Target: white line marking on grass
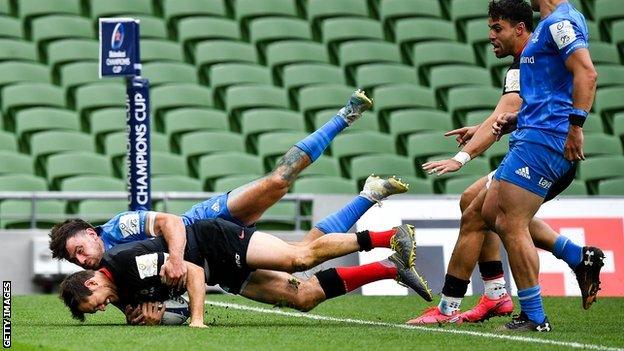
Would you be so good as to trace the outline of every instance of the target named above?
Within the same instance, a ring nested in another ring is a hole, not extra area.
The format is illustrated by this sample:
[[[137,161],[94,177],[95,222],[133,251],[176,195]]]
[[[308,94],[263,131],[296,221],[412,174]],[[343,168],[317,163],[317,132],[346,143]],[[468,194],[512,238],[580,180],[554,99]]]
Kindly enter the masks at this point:
[[[542,344],[574,348],[608,351],[622,351],[624,349],[593,344],[587,344],[576,342],[568,342],[521,336],[489,333],[465,330],[437,328],[380,322],[356,319],[331,317],[299,312],[292,312],[274,309],[255,307],[237,304],[212,301],[206,301],[206,304],[214,306],[254,312],[278,315],[322,321],[339,322],[364,325],[389,327],[394,328],[405,329],[462,335],[494,339],[499,339],[537,344]]]

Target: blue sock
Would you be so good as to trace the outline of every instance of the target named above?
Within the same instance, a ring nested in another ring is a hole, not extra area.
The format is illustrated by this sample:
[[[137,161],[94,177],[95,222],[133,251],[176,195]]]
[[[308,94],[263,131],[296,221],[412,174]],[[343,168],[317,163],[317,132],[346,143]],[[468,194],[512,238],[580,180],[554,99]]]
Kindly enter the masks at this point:
[[[296,144],[294,145],[303,151],[314,161],[319,157],[338,133],[345,129],[348,125],[346,121],[340,116],[336,115],[320,128]]]
[[[326,217],[314,226],[324,233],[344,233],[351,228],[360,217],[369,209],[373,206],[374,202],[371,201],[361,196],[357,196],[348,204],[338,211]]]
[[[541,295],[541,289],[539,285],[526,289],[518,290],[518,297],[521,307],[521,311],[525,312],[530,320],[539,324],[544,323],[545,317]]]
[[[574,270],[582,260],[582,252],[583,248],[577,245],[568,238],[560,234],[556,241],[552,252],[554,256],[565,261],[569,266],[571,268]]]

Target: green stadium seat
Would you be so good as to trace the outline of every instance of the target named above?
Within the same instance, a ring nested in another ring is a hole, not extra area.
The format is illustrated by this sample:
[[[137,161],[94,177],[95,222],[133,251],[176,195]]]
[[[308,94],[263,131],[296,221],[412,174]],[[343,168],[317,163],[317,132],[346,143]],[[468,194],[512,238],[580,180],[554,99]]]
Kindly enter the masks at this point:
[[[585,156],[604,155],[622,155],[623,153],[622,145],[619,139],[615,136],[604,134],[593,133],[585,135],[584,140],[583,151]]]
[[[257,222],[256,225],[259,230],[289,231],[296,230],[296,222],[295,218],[298,211],[296,202],[282,200],[269,208]]]
[[[25,108],[34,107],[42,107],[47,106],[65,108],[65,100],[61,89],[52,85],[41,83],[22,83],[5,87],[2,91],[2,110],[4,115],[10,119],[17,111]]]
[[[17,137],[22,141],[22,150],[27,150],[29,138],[33,133],[51,130],[57,130],[80,131],[80,126],[78,117],[74,111],[53,108],[39,107],[22,110],[15,115],[15,130]]]
[[[497,168],[502,160],[509,151],[509,136],[505,135],[500,141],[496,142],[489,148],[484,152],[484,156],[487,157],[490,162],[491,169]]]
[[[363,187],[364,182],[369,175],[374,174],[380,176],[391,176],[395,175],[400,178],[406,176],[416,177],[416,173],[413,165],[411,161],[408,157],[391,154],[380,154],[376,155],[367,155],[354,157],[351,161],[351,179],[355,180],[359,188]]]
[[[126,163],[125,159],[127,155],[127,132],[116,132],[105,135],[102,143],[103,147],[101,151],[111,159],[116,176],[121,178],[125,176],[126,170]],[[150,142],[151,152],[169,152],[169,149],[166,137],[159,133],[151,133],[150,137]]]
[[[578,172],[577,174],[579,179],[585,181],[587,185],[590,194],[597,194],[598,192],[597,183],[602,180],[621,177],[624,172],[624,157],[612,155],[613,156],[600,156],[592,157],[580,163]]]
[[[621,178],[617,178],[604,180],[598,182],[598,195],[616,196],[614,195],[620,196],[624,195],[624,178],[620,177]]]
[[[188,176],[188,168],[184,158],[180,156],[164,152],[151,152],[151,172],[152,176],[158,176],[165,175],[169,176],[180,175]]]
[[[243,138],[240,134],[227,132],[212,132],[201,131],[184,134],[180,139],[180,152],[187,160],[193,175],[197,175],[199,157],[209,154],[216,153],[234,151],[243,153],[245,149]]]
[[[29,155],[21,154],[14,151],[0,150],[0,174],[21,174],[32,175],[34,172],[33,162]]]
[[[624,67],[620,66],[605,64],[599,64],[595,66],[595,68],[598,74],[597,87],[598,89],[609,86],[617,85],[624,86]]]
[[[476,60],[475,55],[470,45],[452,42],[443,42],[435,41],[431,42],[418,43],[413,46],[411,59],[417,71],[422,82],[428,82],[428,70],[432,67],[445,64],[457,64],[476,65]]]
[[[605,130],[603,122],[599,115],[591,114],[586,118],[584,125],[583,126],[583,131],[586,133],[598,133],[602,134],[605,133]]]
[[[7,174],[0,176],[0,191],[47,191],[47,185],[45,179],[31,175],[23,174]],[[3,202],[8,201],[4,200]]]
[[[46,45],[55,40],[77,38],[90,39],[95,39],[95,33],[90,21],[82,17],[71,15],[51,15],[37,18],[32,21],[32,34],[30,38],[37,46],[41,53],[45,52]]]
[[[296,18],[265,17],[251,21],[249,27],[249,41],[256,46],[261,56],[259,60],[264,61],[264,55],[267,45],[276,42],[287,40],[312,40],[312,35],[308,23],[304,20]]]
[[[256,51],[252,45],[248,43],[225,40],[211,40],[198,43],[195,50],[194,63],[198,67],[200,74],[205,77],[209,76],[208,71],[212,65],[220,63],[234,63],[236,62],[257,63],[258,59]]]
[[[392,137],[385,134],[370,131],[368,132],[354,133],[338,135],[334,140],[331,146],[332,152],[332,156],[339,160],[341,166],[344,174],[350,175],[351,167],[351,159],[358,156],[374,154],[396,154],[396,149]]]
[[[613,121],[613,115],[617,112],[624,111],[624,101],[622,97],[624,93],[624,86],[614,86],[598,89],[597,89],[594,102],[593,109],[597,114],[601,116],[603,120],[610,130],[612,129]]]
[[[405,61],[410,60],[410,51],[414,44],[427,41],[457,41],[457,35],[453,23],[445,20],[434,18],[410,18],[397,21],[395,27],[395,40],[400,46]]]
[[[240,84],[253,83],[268,85],[272,85],[272,80],[270,72],[266,67],[254,64],[240,63],[224,63],[211,66],[209,75],[203,79],[206,81],[210,81],[210,85],[213,90],[215,98],[215,105],[223,108],[225,105],[225,90],[231,86]]]
[[[59,80],[54,81],[65,89],[66,96],[70,97],[75,95],[75,89],[79,86],[92,83],[101,83],[102,81],[98,75],[98,62],[78,62],[74,63],[69,63],[60,67],[58,77],[54,77]],[[119,84],[123,84],[122,78],[108,78],[105,80],[109,83],[116,82]]]
[[[363,117],[357,120],[358,121],[345,129],[340,133],[347,133],[367,131],[380,132],[379,121],[374,112],[366,112]],[[337,114],[338,110],[335,108],[326,109],[317,111],[314,115],[313,119],[314,119],[313,129],[316,130],[333,118]]]
[[[10,39],[0,38],[0,46],[3,48],[0,51],[0,62],[9,60],[14,61],[37,61],[38,55],[36,48],[33,44],[29,42],[16,39]]]
[[[472,19],[481,18],[485,21],[487,17],[487,11],[489,0],[452,0],[450,3],[450,19],[455,22],[460,34],[462,41],[465,37],[464,33],[466,21]]]
[[[259,175],[234,175],[230,176],[227,176],[216,179],[214,183],[213,191],[218,192],[227,192],[235,189],[241,186],[249,183],[259,178]]]
[[[174,29],[178,21],[185,17],[204,16],[211,16],[222,17],[226,15],[224,4],[222,0],[162,0],[162,4],[163,16],[168,23],[170,28]]]
[[[121,15],[133,15],[131,17],[138,14],[151,15],[154,13],[151,0],[135,0],[131,1],[121,0],[108,0],[104,1],[90,1],[90,17],[94,19],[101,17],[115,17]],[[141,32],[143,28],[143,24],[141,21]]]
[[[50,78],[50,74],[47,66],[36,63],[13,61],[0,63],[0,87],[10,84],[24,82],[47,83],[51,83]]]
[[[132,14],[130,17],[140,20],[140,35],[141,39],[167,39],[169,35],[164,21],[162,18],[149,15],[136,14]]]
[[[435,109],[436,107],[433,91],[427,88],[416,85],[408,84],[394,84],[385,86],[375,89],[374,93],[375,111],[377,112],[381,122],[382,129],[389,125],[387,119],[389,114],[395,111],[405,109],[416,109],[420,108],[427,109]]]
[[[97,109],[113,107],[125,107],[126,96],[124,86],[120,84],[111,82],[99,82],[101,83],[90,84],[81,86],[75,89],[74,97],[72,102],[71,97],[69,105],[74,107],[79,112],[82,122],[86,124],[87,118],[88,115]]]
[[[264,172],[260,158],[254,155],[237,152],[225,152],[212,155],[202,156],[199,160],[198,168],[199,178],[204,185],[204,189],[213,189],[213,184],[216,179],[226,176],[237,175],[254,175],[261,176]]]
[[[17,141],[14,134],[6,131],[0,130],[0,150],[8,151],[16,153],[17,151]]]
[[[285,91],[277,87],[266,85],[240,85],[227,88],[225,95],[225,106],[230,118],[230,125],[232,129],[236,131],[240,130],[240,114],[246,110],[256,108],[282,108],[287,109],[289,107]]]
[[[490,172],[490,168],[488,160],[485,158],[479,157],[471,160],[471,162],[465,165],[459,173],[447,173],[441,176],[435,175],[426,175],[433,180],[434,190],[438,193],[446,193],[445,189],[447,181],[453,178],[473,175],[477,177],[477,179],[486,175]],[[451,158],[454,154],[449,154],[445,155],[438,155],[427,158],[427,162]],[[424,170],[418,170],[424,173]]]
[[[279,132],[270,132],[259,135],[257,139],[257,146],[258,154],[263,163],[264,168],[267,173],[274,168],[277,161],[291,148],[298,142],[306,137],[307,133],[303,132],[289,131],[283,131]]]
[[[559,195],[562,196],[587,196],[588,194],[587,188],[585,183],[581,180],[573,180],[571,184]]]
[[[183,63],[185,61],[182,48],[178,42],[164,40],[150,39],[140,40],[140,54],[142,63],[148,63],[154,61],[170,61]]]
[[[339,17],[345,17],[349,16],[354,17],[369,17],[369,11],[366,0],[343,0],[338,2],[334,1],[318,0],[309,0],[307,3],[307,13],[308,19],[311,24],[314,34],[317,39],[321,37],[320,34],[321,23],[328,18]]]
[[[283,69],[283,87],[288,91],[291,106],[296,106],[297,99],[299,90],[304,87],[317,84],[345,84],[345,80],[341,70],[337,67],[332,65],[321,63],[302,63],[289,65]]]
[[[302,194],[349,194],[351,195],[359,193],[359,189],[354,180],[331,176],[315,176],[296,180],[293,185],[292,190],[293,193]]]
[[[172,191],[179,192],[199,192],[203,191],[201,184],[199,180],[182,175],[160,175],[154,176],[151,180],[151,185],[152,191],[159,192],[168,192]]]
[[[199,202],[199,200],[178,200],[168,199],[165,201],[159,201],[155,202],[154,206],[154,210],[158,212],[172,213],[177,214],[182,214],[187,212],[191,207]]]
[[[464,32],[466,41],[468,44],[472,45],[476,53],[477,58],[480,63],[484,65],[485,63],[487,51],[492,51],[489,39],[489,30],[487,21],[481,18],[467,21],[465,24]]]
[[[180,20],[177,27],[177,40],[182,43],[186,54],[187,58],[191,58],[197,43],[203,40],[225,39],[237,41],[241,39],[240,29],[237,22],[229,19],[216,17],[191,17]],[[209,31],[205,30],[210,27]]]
[[[320,156],[315,162],[310,165],[299,174],[299,179],[311,176],[325,176],[340,177],[341,175],[340,167],[337,159],[327,156]]]
[[[172,150],[176,152],[180,150],[180,140],[181,136],[189,132],[202,131],[225,131],[229,130],[229,126],[227,116],[223,111],[205,108],[180,108],[166,113],[163,118],[164,126],[160,129],[169,137]]]
[[[155,118],[156,125],[162,125],[162,116],[167,112],[175,108],[198,107],[212,107],[212,93],[210,89],[196,84],[176,83],[157,87],[151,90],[152,117]]]
[[[384,36],[380,22],[376,20],[368,18],[352,17],[334,18],[325,20],[322,25],[322,41],[327,47],[330,57],[333,62],[338,62],[338,52],[339,46],[346,42],[354,40],[383,40]]]
[[[425,17],[442,18],[442,10],[438,1],[422,0],[384,0],[380,2],[380,18],[381,20],[388,39],[394,40],[394,29],[396,21],[404,18],[419,17]]]
[[[620,59],[617,47],[613,44],[602,42],[594,42],[590,45],[589,49],[592,60],[594,64],[603,64],[601,63],[609,64],[613,64],[620,65]]]
[[[496,107],[501,95],[500,90],[492,87],[474,87],[465,86],[465,87],[452,88],[448,92],[447,110],[451,113],[458,125],[463,125],[465,120],[465,113],[474,110],[491,108],[492,110]]]
[[[401,178],[401,180],[409,184],[409,188],[406,194],[409,195],[429,195],[434,194],[434,190],[433,183],[431,179],[422,178],[407,176]]]
[[[9,0],[0,0],[0,14],[5,15],[14,15],[16,12],[15,8]]]
[[[155,87],[163,84],[174,83],[199,83],[197,76],[195,67],[189,64],[177,62],[153,62],[142,65],[142,75],[149,78],[150,86]]]
[[[355,77],[355,70],[359,65],[371,63],[401,63],[400,53],[396,45],[392,43],[377,41],[356,40],[347,42],[340,46],[339,51],[339,56],[340,64],[343,69],[348,80],[354,81]]]
[[[0,15],[0,37],[7,38],[20,39],[24,37],[22,28],[18,19],[7,16]]]
[[[49,156],[47,160],[46,173],[48,181],[52,189],[59,189],[60,180],[79,175],[93,175],[112,176],[112,171],[111,166],[106,157],[98,154],[87,152],[70,152]]]
[[[281,84],[282,78],[282,70],[287,65],[297,63],[329,63],[329,57],[325,47],[321,44],[308,41],[302,41],[290,40],[275,43],[268,45],[266,49],[266,63],[271,69],[276,84]]]
[[[258,136],[264,133],[278,131],[286,131],[305,132],[303,116],[297,112],[291,111],[272,109],[254,109],[243,112],[241,116],[241,130],[246,142],[248,152],[257,152],[257,140]]]
[[[464,126],[472,126],[479,125],[487,119],[493,112],[493,110],[489,109],[483,109],[481,110],[476,110],[466,113],[466,120]]]
[[[613,134],[618,137],[624,142],[624,113],[615,113],[613,117],[613,124],[612,128],[613,130]]]
[[[53,75],[58,75],[60,66],[69,63],[83,61],[91,61],[96,62],[99,56],[99,45],[96,40],[86,39],[69,39],[65,40],[60,40],[50,43],[47,48],[46,55],[46,61],[52,70]]]
[[[598,23],[591,21],[587,20],[586,22],[588,27],[589,39],[590,43],[599,42],[601,39],[600,31],[599,28]]]
[[[389,131],[395,140],[396,145],[399,153],[406,154],[407,137],[412,134],[427,131],[439,131],[441,136],[445,132],[453,129],[452,119],[450,115],[441,111],[414,109],[407,109],[394,112],[390,114],[387,119],[389,126]]]
[[[464,85],[477,85],[487,87],[492,87],[492,79],[490,74],[487,69],[475,66],[457,65],[444,65],[442,66],[433,67],[430,71],[430,86],[434,91],[438,100],[442,102],[442,105],[446,105],[447,93],[448,89]]]
[[[65,202],[54,200],[38,200],[35,204],[34,211],[36,220],[31,224],[32,205],[31,201],[25,200],[5,200],[0,203],[0,211],[2,218],[0,221],[0,227],[7,229],[20,229],[31,228],[34,223],[34,228],[49,229],[60,220],[64,217]],[[34,189],[32,191],[44,191],[47,189]],[[10,191],[15,191],[13,187]],[[5,178],[0,180],[5,181]]]
[[[423,163],[430,157],[434,156],[445,155],[457,152],[457,146],[455,141],[451,138],[445,138],[439,131],[434,131],[432,132],[424,132],[410,135],[407,139],[407,155],[414,160],[417,172],[424,174],[421,168]]]
[[[86,191],[91,192],[121,192],[126,191],[126,184],[123,180],[101,175],[86,175],[84,176],[76,176],[62,180],[59,189],[61,191],[82,192]],[[152,180],[152,185],[154,184],[154,180]]]
[[[47,16],[53,14],[64,14],[81,15],[81,7],[80,0],[43,1],[37,0],[20,0],[16,7],[18,13],[18,17],[23,21],[24,27],[28,33],[30,28],[32,19],[42,16]]]
[[[128,205],[127,200],[83,200],[78,204],[78,208],[76,212],[77,216],[89,222],[94,225],[98,225],[106,223],[111,217],[117,214],[128,210]]]
[[[478,175],[461,175],[447,180],[445,184],[444,194],[461,194],[471,185],[482,177]]]
[[[106,108],[95,111],[89,115],[88,124],[84,130],[93,134],[98,152],[103,152],[104,148],[103,144],[105,136],[111,133],[126,131],[126,112],[124,108]]]
[[[95,147],[90,135],[73,131],[45,131],[34,134],[30,140],[29,151],[35,160],[36,173],[43,174],[43,167],[45,163],[45,158],[51,155],[58,153],[73,151],[95,152]]]
[[[611,42],[619,46],[623,43],[624,43],[624,19],[616,21],[612,24]]]
[[[254,26],[249,24],[252,21],[260,17],[265,17],[272,16],[273,20],[277,20],[276,16],[297,17],[298,13],[295,2],[295,0],[266,0],[261,2],[254,0],[237,0],[234,4],[236,17],[237,21],[240,25],[243,31],[245,39],[249,39],[249,33],[253,36],[255,30]]]
[[[372,93],[377,87],[389,84],[393,84],[402,83],[418,85],[419,81],[415,71],[411,66],[397,64],[375,63],[373,64],[360,65],[356,70],[355,75],[355,85],[366,91],[368,93]]]
[[[594,8],[594,17],[602,29],[603,37],[608,40],[611,38],[612,31],[611,24],[613,20],[618,20],[624,18],[624,8],[621,1],[615,0],[602,0],[598,1],[595,1]]]
[[[503,87],[503,79],[504,75],[513,62],[513,59],[510,55],[505,58],[497,58],[496,56],[490,48],[485,49],[485,60],[484,64],[490,71],[497,80],[496,82],[496,86]]]
[[[318,111],[335,107],[336,111],[344,106],[353,92],[354,88],[336,84],[320,84],[318,85],[310,86],[299,89],[298,108],[304,116],[309,124],[312,125],[312,119],[314,114]]]

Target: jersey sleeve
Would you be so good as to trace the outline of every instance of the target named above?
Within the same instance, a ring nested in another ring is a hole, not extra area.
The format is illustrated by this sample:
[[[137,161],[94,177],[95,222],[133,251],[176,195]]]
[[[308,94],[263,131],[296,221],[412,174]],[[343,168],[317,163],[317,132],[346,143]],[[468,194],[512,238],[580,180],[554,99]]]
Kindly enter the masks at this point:
[[[155,212],[139,210],[141,211],[129,211],[119,214],[117,221],[112,224],[118,228],[113,228],[113,231],[118,233],[121,237],[121,241],[124,242],[147,239],[152,236],[154,219],[155,217]]]
[[[519,60],[514,60],[513,64],[510,66],[505,75],[502,94],[504,95],[510,93],[515,93],[520,94],[520,73]]]
[[[549,25],[549,31],[555,47],[563,61],[565,62],[572,53],[578,49],[584,48],[588,48],[588,40],[586,31],[583,31],[577,22],[572,19],[561,19]]]

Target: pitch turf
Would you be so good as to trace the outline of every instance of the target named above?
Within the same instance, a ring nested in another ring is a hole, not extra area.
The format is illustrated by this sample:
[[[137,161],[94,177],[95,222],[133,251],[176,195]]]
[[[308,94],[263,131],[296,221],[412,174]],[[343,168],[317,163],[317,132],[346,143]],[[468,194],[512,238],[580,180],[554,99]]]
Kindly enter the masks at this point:
[[[73,321],[59,299],[53,295],[13,296],[12,324],[13,328],[13,347],[18,350],[185,350],[297,350],[435,350],[446,349],[469,350],[526,350],[539,349],[557,350],[583,346],[595,349],[624,348],[624,334],[621,320],[624,309],[624,299],[602,298],[588,311],[581,310],[580,298],[545,298],[545,306],[555,331],[545,334],[534,333],[510,334],[496,329],[510,317],[499,317],[482,324],[454,326],[435,326],[423,329],[407,329],[401,323],[419,313],[427,305],[416,296],[402,297],[377,297],[347,296],[328,301],[304,317],[296,311],[259,304],[234,296],[209,295],[205,321],[211,327],[202,330],[192,329],[186,326],[166,327],[140,327],[126,326],[122,315],[112,306],[105,312],[92,316],[83,324]],[[476,298],[467,298],[463,305],[470,308]],[[547,339],[549,343],[538,343]]]

